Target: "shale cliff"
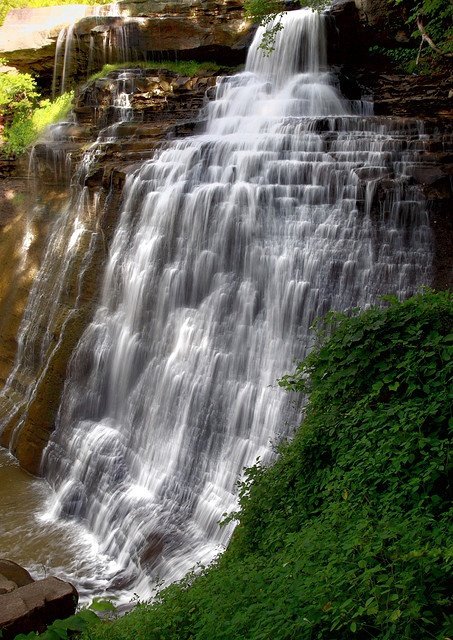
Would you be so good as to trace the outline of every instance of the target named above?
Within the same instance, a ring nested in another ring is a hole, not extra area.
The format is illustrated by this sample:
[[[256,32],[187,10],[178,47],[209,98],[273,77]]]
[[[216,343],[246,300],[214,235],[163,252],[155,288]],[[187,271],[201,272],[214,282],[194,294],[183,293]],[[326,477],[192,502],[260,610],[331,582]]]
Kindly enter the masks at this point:
[[[38,73],[41,85],[50,88],[54,71],[57,75],[57,90],[60,86],[64,64],[67,83],[81,82],[108,63],[154,60],[213,60],[232,67],[244,61],[247,47],[250,42],[250,23],[245,21],[240,0],[228,0],[222,3],[185,0],[178,2],[164,2],[160,0],[148,0],[141,2],[122,1],[117,4],[98,8],[98,12],[105,15],[92,15],[95,9],[75,4],[67,14],[64,6],[55,13],[54,8],[24,9],[11,11],[0,31],[0,54],[5,55],[12,64],[21,70]],[[64,28],[68,32],[62,50],[58,51],[58,39]],[[24,22],[30,26],[25,32],[22,28]],[[68,54],[64,63],[65,47]]]

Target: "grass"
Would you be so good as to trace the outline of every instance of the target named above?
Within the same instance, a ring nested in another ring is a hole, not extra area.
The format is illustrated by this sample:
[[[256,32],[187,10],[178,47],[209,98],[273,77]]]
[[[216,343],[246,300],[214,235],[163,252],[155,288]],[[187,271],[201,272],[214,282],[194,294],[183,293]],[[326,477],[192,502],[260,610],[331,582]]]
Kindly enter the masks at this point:
[[[181,75],[192,77],[205,72],[218,72],[222,67],[213,62],[204,62],[200,63],[195,60],[177,62],[173,61],[142,61],[128,62],[113,64],[107,64],[98,72],[90,76],[88,83],[98,79],[106,77],[109,73],[123,69],[155,69],[172,71]]]

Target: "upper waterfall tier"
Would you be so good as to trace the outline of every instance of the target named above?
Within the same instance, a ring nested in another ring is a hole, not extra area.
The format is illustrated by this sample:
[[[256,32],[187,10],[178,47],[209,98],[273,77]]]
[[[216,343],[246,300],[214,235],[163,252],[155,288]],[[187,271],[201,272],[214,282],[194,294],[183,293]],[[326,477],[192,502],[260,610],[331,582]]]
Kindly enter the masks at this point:
[[[283,28],[275,34],[275,50],[269,55],[264,54],[261,46],[266,27],[260,27],[249,49],[246,64],[246,70],[274,81],[281,85],[285,84],[289,78],[301,72],[316,73],[326,69],[327,63],[327,49],[326,34],[322,19],[320,21],[318,13],[309,10],[305,12],[304,20],[300,20],[299,12],[290,12],[277,17],[273,24],[280,23]]]

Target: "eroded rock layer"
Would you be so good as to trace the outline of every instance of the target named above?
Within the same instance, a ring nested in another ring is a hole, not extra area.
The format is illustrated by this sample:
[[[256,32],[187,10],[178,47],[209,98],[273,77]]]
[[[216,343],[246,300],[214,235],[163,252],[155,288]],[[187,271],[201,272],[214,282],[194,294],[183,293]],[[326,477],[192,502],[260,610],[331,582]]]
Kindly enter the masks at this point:
[[[41,456],[54,424],[71,354],[92,314],[117,217],[125,176],[140,162],[151,157],[156,149],[168,139],[189,134],[199,125],[199,111],[216,81],[215,73],[204,73],[195,77],[185,77],[160,69],[122,70],[87,85],[80,93],[75,103],[72,120],[55,126],[45,139],[33,148],[29,177],[11,178],[0,183],[4,190],[1,223],[4,237],[0,248],[4,266],[1,290],[0,380],[3,388],[0,396],[1,426],[0,444],[11,449],[23,468],[35,474],[39,473]],[[21,165],[20,171],[23,175],[27,169]]]

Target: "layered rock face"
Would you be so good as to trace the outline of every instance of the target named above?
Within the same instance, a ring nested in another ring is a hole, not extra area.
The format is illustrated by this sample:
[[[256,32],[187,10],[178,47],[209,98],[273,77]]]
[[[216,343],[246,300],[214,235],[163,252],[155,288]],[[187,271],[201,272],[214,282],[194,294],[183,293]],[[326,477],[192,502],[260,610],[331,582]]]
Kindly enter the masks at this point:
[[[67,617],[74,613],[78,602],[78,595],[76,589],[70,584],[54,577],[49,577],[35,582],[26,570],[12,561],[0,559],[0,629],[2,633],[2,640],[12,640],[17,634],[22,633],[26,634],[33,631],[42,632],[55,620]]]
[[[418,168],[408,177],[412,182],[419,185],[427,201],[435,238],[435,269],[433,287],[442,289],[451,287],[453,282],[451,259],[453,248],[453,223],[451,213],[453,206],[453,75],[450,67],[440,65],[430,74],[407,74],[400,72],[383,57],[372,53],[370,49],[377,46],[396,51],[409,45],[410,29],[406,22],[404,7],[390,6],[387,0],[337,0],[330,11],[335,20],[330,42],[332,61],[339,65],[339,79],[343,93],[353,99],[364,95],[372,97],[375,115],[422,119],[429,142],[426,149],[420,150]],[[376,193],[382,195],[386,189],[386,180],[381,180]]]
[[[386,0],[341,0],[334,4],[330,12],[335,19],[330,38],[330,56],[332,63],[341,66],[342,92],[352,97],[367,95],[373,98],[375,113],[380,115],[405,116],[421,118],[435,118],[446,119],[447,125],[453,115],[453,79],[451,68],[444,68],[440,66],[430,74],[408,74],[397,71],[396,66],[383,56],[375,53],[374,49],[384,48],[393,51],[403,50],[409,45],[410,29],[406,23],[404,10],[391,7]]]

